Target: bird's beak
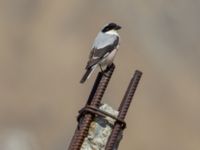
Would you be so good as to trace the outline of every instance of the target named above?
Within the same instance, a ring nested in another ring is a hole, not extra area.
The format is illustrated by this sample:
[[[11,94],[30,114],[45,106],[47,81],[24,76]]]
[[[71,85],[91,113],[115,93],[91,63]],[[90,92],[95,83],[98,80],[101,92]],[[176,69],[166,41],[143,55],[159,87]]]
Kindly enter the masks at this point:
[[[115,29],[118,30],[120,30],[122,27],[118,25],[117,25]]]

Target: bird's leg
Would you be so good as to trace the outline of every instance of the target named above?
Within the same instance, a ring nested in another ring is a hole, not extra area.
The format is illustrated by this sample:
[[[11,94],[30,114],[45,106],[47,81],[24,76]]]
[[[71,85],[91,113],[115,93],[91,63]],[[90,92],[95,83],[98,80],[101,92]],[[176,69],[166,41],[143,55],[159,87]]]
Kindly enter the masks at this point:
[[[100,69],[102,73],[104,72],[100,64],[99,65]]]
[[[108,75],[106,75],[104,70],[102,68],[101,64],[99,64],[101,71],[101,72],[104,76],[108,77]]]

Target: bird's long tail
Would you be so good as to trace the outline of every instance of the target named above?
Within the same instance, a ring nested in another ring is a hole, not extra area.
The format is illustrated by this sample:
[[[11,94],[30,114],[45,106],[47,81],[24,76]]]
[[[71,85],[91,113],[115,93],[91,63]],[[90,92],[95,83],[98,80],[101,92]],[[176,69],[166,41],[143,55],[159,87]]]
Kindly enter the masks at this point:
[[[88,68],[80,81],[80,83],[83,83],[89,78],[96,67],[97,66],[93,66],[93,67]]]

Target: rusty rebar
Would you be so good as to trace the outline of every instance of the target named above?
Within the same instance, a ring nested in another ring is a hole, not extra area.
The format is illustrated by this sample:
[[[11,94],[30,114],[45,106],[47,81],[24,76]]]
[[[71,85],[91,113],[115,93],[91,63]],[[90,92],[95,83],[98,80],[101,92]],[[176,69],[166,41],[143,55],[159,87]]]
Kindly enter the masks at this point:
[[[97,107],[97,109],[100,105],[101,100],[109,82],[113,72],[115,68],[115,66],[113,63],[111,66],[107,67],[107,68],[104,72],[100,72],[96,80],[94,85],[87,102],[86,105],[88,104],[91,106]],[[72,139],[69,147],[68,150],[80,150],[81,147],[83,143],[84,139],[88,134],[89,128],[94,116],[92,114],[88,113],[89,114],[85,114],[79,123],[78,127],[75,132],[74,136]]]
[[[124,120],[127,113],[128,109],[130,105],[135,92],[139,82],[142,75],[142,72],[136,70],[133,77],[130,82],[126,92],[124,96],[122,101],[118,110],[119,111],[118,118],[122,120]],[[120,134],[122,131],[121,125],[120,123],[116,121],[115,123],[112,131],[107,142],[105,150],[113,150],[113,149],[116,145]]]
[[[99,73],[98,74],[96,78],[95,82],[91,91],[87,101],[85,105],[85,106],[90,105],[94,95],[96,92],[98,86],[103,74],[101,72]],[[71,140],[70,144],[68,149],[70,150],[73,144],[74,142],[75,144],[76,137],[79,136],[79,125],[78,125]]]

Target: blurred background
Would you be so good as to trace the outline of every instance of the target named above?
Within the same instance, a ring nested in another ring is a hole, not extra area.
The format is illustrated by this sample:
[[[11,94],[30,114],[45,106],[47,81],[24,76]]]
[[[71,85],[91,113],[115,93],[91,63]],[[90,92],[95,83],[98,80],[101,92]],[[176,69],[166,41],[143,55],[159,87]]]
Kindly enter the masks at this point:
[[[103,100],[117,109],[134,71],[139,68],[144,73],[126,119],[128,126],[124,133],[124,137],[118,149],[125,150],[196,150],[200,149],[200,77],[200,16],[200,1],[192,0],[100,0],[0,0],[0,7],[0,150],[66,150],[74,133],[77,124],[76,120],[77,112],[85,103],[98,71],[93,75],[89,81],[82,85],[78,83],[83,74],[92,42],[100,28],[105,24],[112,21],[120,24],[123,28],[120,33],[122,39],[118,55],[115,60],[116,68]]]

